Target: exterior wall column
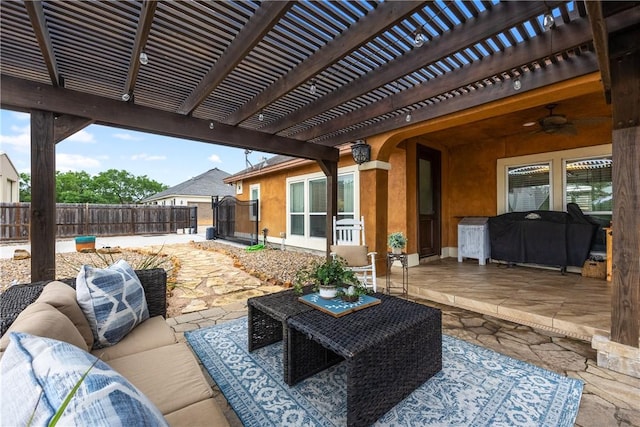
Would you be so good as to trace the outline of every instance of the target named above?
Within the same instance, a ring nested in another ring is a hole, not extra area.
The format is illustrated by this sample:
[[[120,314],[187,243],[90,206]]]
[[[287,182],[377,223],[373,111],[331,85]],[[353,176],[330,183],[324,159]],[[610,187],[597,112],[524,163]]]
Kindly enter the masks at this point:
[[[370,161],[359,166],[360,191],[360,211],[365,220],[365,224],[366,242],[370,251],[377,251],[376,260],[376,270],[378,276],[386,274],[387,233],[388,215],[388,175],[390,167],[389,163],[381,161]]]

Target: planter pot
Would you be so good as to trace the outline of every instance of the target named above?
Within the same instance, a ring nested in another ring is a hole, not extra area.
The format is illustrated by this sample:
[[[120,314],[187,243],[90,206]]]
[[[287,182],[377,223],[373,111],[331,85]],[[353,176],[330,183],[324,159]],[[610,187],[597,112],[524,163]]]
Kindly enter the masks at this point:
[[[333,286],[319,286],[319,296],[324,299],[332,299],[336,297],[337,295],[337,287]]]
[[[395,254],[402,254],[402,252],[403,248],[392,248],[392,253]]]

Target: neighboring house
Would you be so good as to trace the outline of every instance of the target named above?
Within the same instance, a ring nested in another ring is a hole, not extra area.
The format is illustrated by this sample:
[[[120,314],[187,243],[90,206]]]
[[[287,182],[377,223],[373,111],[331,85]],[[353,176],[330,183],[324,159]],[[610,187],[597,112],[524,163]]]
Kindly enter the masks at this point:
[[[19,202],[19,183],[20,179],[18,171],[16,169],[6,153],[0,153],[0,202],[7,203],[12,203]]]
[[[448,117],[445,126],[440,121],[420,123],[411,128],[392,131],[368,139],[371,149],[371,161],[357,165],[352,158],[349,144],[342,146],[338,170],[338,213],[340,217],[365,217],[367,245],[378,253],[377,262],[383,267],[387,250],[386,238],[390,232],[401,231],[407,233],[410,264],[415,265],[422,259],[457,256],[457,225],[466,216],[492,216],[511,211],[536,209],[565,210],[568,202],[577,202],[585,213],[610,221],[612,212],[611,121],[583,120],[584,124],[575,118],[582,105],[596,106],[600,116],[611,116],[610,107],[605,102],[598,73],[563,83],[556,95],[568,120],[575,120],[577,131],[555,132],[543,130],[538,124],[547,111],[541,107],[488,118],[479,112],[477,118],[455,112]],[[239,200],[260,199],[260,229],[267,228],[271,242],[280,243],[283,235],[287,245],[316,250],[326,249],[326,177],[316,161],[277,156],[265,162],[228,177],[223,181],[234,185]],[[504,113],[515,100],[508,100],[495,108]]]
[[[230,195],[234,195],[235,191],[233,187],[224,183],[224,179],[231,175],[227,172],[214,168],[204,173],[163,191],[158,193],[143,200],[142,203],[149,204],[185,206],[198,206],[198,227],[200,228],[213,225],[213,220],[212,197],[217,196],[221,198]]]

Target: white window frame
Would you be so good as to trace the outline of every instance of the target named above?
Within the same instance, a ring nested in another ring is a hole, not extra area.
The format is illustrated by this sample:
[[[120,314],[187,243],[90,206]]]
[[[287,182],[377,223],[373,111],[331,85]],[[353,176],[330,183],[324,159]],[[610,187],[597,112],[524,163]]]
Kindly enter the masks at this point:
[[[558,151],[541,153],[529,155],[497,159],[497,215],[508,212],[508,179],[507,172],[509,167],[517,167],[532,164],[549,163],[550,167],[550,197],[549,210],[566,211],[565,176],[565,165],[567,160],[574,160],[584,158],[589,158],[612,155],[612,144],[603,144],[601,145]]]
[[[260,221],[261,212],[260,205],[261,200],[260,199],[260,184],[251,184],[249,190],[250,200],[258,200],[257,213],[258,213],[257,218],[253,215],[253,212],[250,213],[250,219]],[[254,199],[254,190],[256,192],[256,196]]]
[[[309,181],[327,177],[322,172],[314,173],[291,177],[286,179],[286,244],[315,250],[324,251],[326,248],[326,238],[312,237],[310,235],[309,216],[310,218],[309,203]],[[290,206],[290,185],[297,182],[304,182],[304,198],[305,202],[304,206],[305,236],[300,236],[291,234]],[[358,165],[341,168],[338,171],[338,176],[348,174],[352,174],[354,178],[354,214],[355,218],[360,218],[359,189],[360,191]]]

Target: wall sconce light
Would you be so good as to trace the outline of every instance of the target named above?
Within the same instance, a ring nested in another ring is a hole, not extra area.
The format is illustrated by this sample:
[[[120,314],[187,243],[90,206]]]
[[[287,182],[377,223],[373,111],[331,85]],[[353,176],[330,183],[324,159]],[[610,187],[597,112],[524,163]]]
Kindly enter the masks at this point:
[[[371,155],[371,146],[363,140],[357,140],[351,147],[353,159],[357,164],[361,164],[370,161]]]
[[[142,65],[147,65],[149,61],[148,54],[147,56],[146,52],[142,51],[139,56],[139,60]]]

